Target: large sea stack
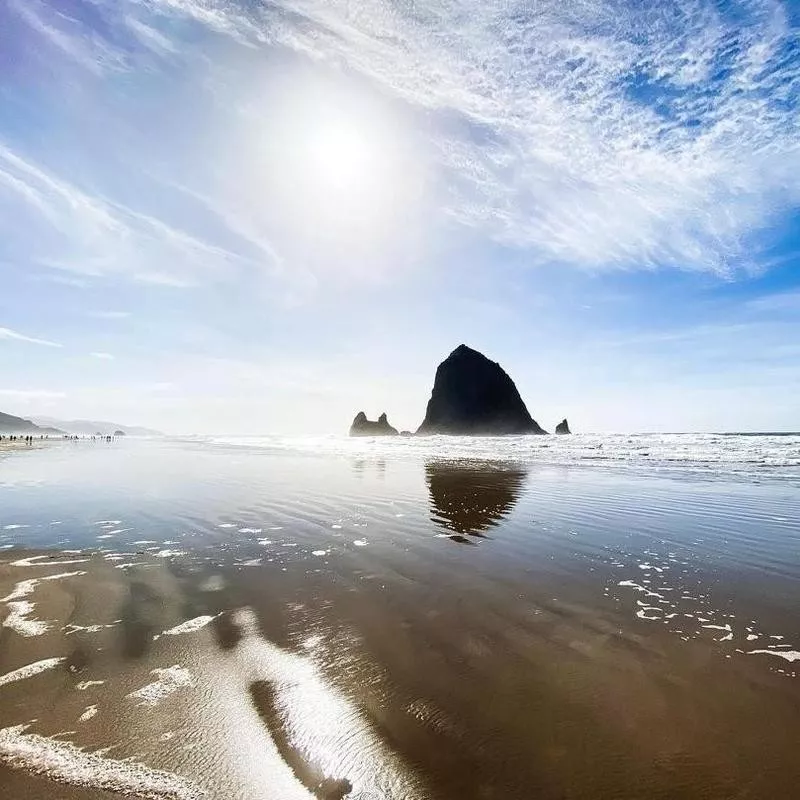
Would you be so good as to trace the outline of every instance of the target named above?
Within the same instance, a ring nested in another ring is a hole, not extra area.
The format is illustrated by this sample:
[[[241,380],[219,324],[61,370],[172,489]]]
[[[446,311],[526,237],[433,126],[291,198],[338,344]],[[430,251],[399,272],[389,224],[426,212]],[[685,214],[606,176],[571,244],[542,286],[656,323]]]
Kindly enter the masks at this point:
[[[555,429],[555,434],[566,435],[571,433],[568,423],[566,418],[559,423],[558,424]]]
[[[361,436],[398,435],[398,431],[388,423],[387,415],[383,412],[377,421],[372,421],[367,418],[363,411],[358,413],[354,419],[350,429],[350,436]]]
[[[483,435],[541,434],[546,433],[530,415],[512,380],[499,364],[491,361],[480,353],[462,344],[451,353],[437,368],[432,394],[427,406],[426,417],[416,433],[423,434]]]

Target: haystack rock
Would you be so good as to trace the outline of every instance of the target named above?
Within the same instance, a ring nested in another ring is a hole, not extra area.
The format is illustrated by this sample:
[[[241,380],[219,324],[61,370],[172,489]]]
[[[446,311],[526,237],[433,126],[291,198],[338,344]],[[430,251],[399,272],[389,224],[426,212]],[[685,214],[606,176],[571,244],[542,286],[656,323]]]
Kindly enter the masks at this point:
[[[398,431],[389,424],[385,413],[381,414],[377,421],[370,421],[363,411],[357,414],[350,428],[350,436],[363,436],[398,435]]]
[[[566,418],[556,426],[555,431],[556,434],[561,434],[563,435],[572,433],[571,432]]]
[[[546,433],[530,415],[512,380],[499,364],[491,361],[480,353],[462,344],[451,353],[437,368],[432,394],[428,404],[425,418],[417,434],[486,435],[539,434]]]

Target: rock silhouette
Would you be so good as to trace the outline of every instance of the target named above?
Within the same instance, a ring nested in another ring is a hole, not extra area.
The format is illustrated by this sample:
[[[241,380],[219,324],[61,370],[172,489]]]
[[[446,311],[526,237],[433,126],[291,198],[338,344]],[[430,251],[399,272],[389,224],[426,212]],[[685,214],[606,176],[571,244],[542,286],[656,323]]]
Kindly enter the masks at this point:
[[[431,520],[445,530],[449,538],[460,543],[471,543],[463,534],[480,538],[485,531],[499,524],[512,510],[524,487],[527,473],[515,465],[458,464],[451,462],[433,462],[426,465],[425,470],[431,505]]]
[[[350,428],[350,436],[363,436],[398,435],[398,431],[388,423],[387,416],[384,412],[381,414],[377,421],[372,421],[367,418],[363,410],[356,415]]]
[[[566,418],[559,423],[558,424],[555,429],[555,433],[563,435],[572,433],[571,432]]]
[[[539,434],[546,433],[530,415],[512,380],[499,364],[490,360],[480,353],[462,344],[451,353],[437,368],[432,394],[427,406],[426,417],[416,433],[424,434],[484,435]]]

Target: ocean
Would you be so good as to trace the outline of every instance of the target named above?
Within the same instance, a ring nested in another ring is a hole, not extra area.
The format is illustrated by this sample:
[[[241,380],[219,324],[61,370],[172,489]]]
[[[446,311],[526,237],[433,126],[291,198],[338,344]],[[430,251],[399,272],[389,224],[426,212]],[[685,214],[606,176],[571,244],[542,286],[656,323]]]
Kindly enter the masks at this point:
[[[344,437],[238,437],[62,442],[0,457],[0,798],[309,798],[408,799],[791,798],[800,778],[800,461],[800,434],[579,435],[560,437],[351,439]]]

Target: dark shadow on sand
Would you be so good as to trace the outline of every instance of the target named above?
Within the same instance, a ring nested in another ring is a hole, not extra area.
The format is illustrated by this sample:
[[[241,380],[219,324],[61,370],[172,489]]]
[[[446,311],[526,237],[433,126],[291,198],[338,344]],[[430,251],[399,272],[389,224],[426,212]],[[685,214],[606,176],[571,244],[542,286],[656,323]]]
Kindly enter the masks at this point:
[[[274,686],[269,681],[256,681],[250,685],[250,695],[257,712],[266,726],[282,758],[292,770],[299,781],[319,800],[343,800],[352,790],[352,785],[347,779],[326,777],[319,767],[307,760],[301,751],[291,743],[276,707],[276,694]]]

